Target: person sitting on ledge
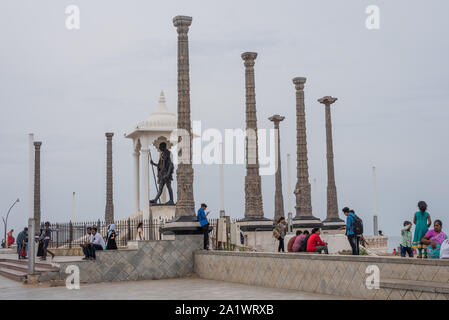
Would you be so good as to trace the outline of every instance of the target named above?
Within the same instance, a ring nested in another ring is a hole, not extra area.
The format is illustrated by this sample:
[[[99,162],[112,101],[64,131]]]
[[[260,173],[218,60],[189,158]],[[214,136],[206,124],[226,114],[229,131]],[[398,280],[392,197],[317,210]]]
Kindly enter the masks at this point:
[[[298,236],[302,234],[302,231],[298,230],[296,231],[296,235],[292,237],[289,241],[287,246],[288,252],[294,252],[293,247],[295,241]]]
[[[421,242],[427,245],[427,255],[424,257],[428,257],[432,259],[440,259],[440,252],[441,244],[447,239],[447,235],[442,231],[442,224],[441,220],[434,220],[434,230],[429,230],[421,240]]]
[[[86,232],[87,239],[86,240],[83,244],[80,244],[80,248],[81,247],[84,254],[84,256],[83,260],[88,260],[89,258],[89,246],[92,241],[92,229],[91,227],[87,227]]]
[[[312,232],[308,240],[307,245],[307,252],[317,252],[321,254],[322,250],[326,254],[328,254],[328,250],[327,243],[323,242],[320,237],[320,228],[316,227],[312,229]]]
[[[88,254],[88,258],[91,260],[95,260],[96,256],[95,251],[98,250],[104,250],[105,246],[105,242],[103,238],[100,233],[97,232],[97,228],[93,226],[92,231],[92,236],[91,241],[89,244]]]
[[[293,250],[293,252],[299,252],[302,246],[304,241],[305,241],[306,236],[310,235],[309,234],[309,231],[305,230],[304,232],[299,234],[296,238],[292,248]],[[301,232],[300,230],[299,232]]]

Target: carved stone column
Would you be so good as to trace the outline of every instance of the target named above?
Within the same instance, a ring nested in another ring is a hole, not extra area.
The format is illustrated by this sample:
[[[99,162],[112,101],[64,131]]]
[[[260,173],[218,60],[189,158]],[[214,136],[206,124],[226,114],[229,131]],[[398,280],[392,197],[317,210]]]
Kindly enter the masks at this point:
[[[326,96],[317,100],[319,102],[325,105],[325,112],[326,134],[327,158],[327,174],[328,178],[327,195],[327,215],[325,220],[323,221],[324,227],[323,229],[336,229],[344,225],[344,221],[339,218],[338,211],[337,193],[335,180],[334,167],[334,160],[332,132],[331,111],[330,106],[338,99],[330,96]]]
[[[188,146],[187,150],[182,150],[183,155],[179,155],[188,161],[178,163],[177,172],[177,192],[176,217],[189,216],[195,216],[195,208],[193,192],[193,183],[194,173],[192,165],[192,140],[190,110],[190,90],[189,67],[189,58],[188,35],[189,27],[192,21],[192,17],[184,16],[176,16],[173,20],[174,26],[176,27],[178,35],[178,125],[178,129],[186,133],[179,139],[190,139],[186,145]],[[189,153],[187,156],[185,152]]]
[[[296,116],[297,138],[297,183],[294,191],[296,198],[296,215],[294,219],[294,228],[309,227],[321,227],[322,225],[319,219],[312,215],[311,194],[311,186],[309,180],[307,148],[306,125],[305,111],[304,94],[304,86],[306,81],[306,77],[295,77],[293,81],[296,91]]]
[[[257,53],[251,52],[244,52],[241,57],[244,61],[245,71],[246,103],[246,129],[247,133],[246,140],[246,169],[247,173],[245,177],[245,218],[264,218],[261,188],[261,179],[259,173],[258,144],[256,107],[255,92],[255,83],[254,66]]]
[[[285,217],[284,212],[284,206],[282,188],[282,182],[281,163],[280,142],[280,138],[279,123],[286,118],[283,116],[277,115],[273,115],[268,119],[274,123],[274,128],[276,133],[275,136],[277,136],[276,142],[276,165],[275,188],[275,204],[274,223],[276,224],[280,217]]]
[[[42,142],[36,140],[34,143],[35,150],[34,163],[34,210],[35,232],[39,233],[41,221],[41,208],[40,185],[40,151]]]
[[[107,139],[107,158],[106,165],[107,169],[106,180],[106,195],[105,218],[105,223],[112,223],[114,220],[114,216],[113,193],[113,178],[112,155],[112,138],[115,133],[106,133],[105,135]]]
[[[197,219],[194,200],[193,187],[194,171],[192,165],[192,138],[190,108],[189,52],[188,41],[188,31],[192,21],[192,17],[184,16],[175,16],[173,22],[178,34],[178,121],[177,125],[178,133],[178,161],[176,175],[177,173],[177,199],[175,217],[161,229],[164,234],[171,233],[177,235],[196,234],[198,238],[203,231]]]
[[[242,231],[268,230],[273,227],[272,221],[264,217],[262,197],[261,186],[261,178],[259,174],[258,141],[256,108],[255,89],[255,83],[254,66],[257,53],[253,52],[244,52],[241,56],[244,61],[245,71],[246,105],[246,165],[245,188],[245,217],[240,225]]]

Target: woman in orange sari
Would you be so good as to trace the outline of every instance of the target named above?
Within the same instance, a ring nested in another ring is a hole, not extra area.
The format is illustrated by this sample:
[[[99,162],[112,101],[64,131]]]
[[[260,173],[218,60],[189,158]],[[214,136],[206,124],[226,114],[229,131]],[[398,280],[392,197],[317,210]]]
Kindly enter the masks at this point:
[[[15,230],[11,229],[12,230],[7,233],[7,244],[6,242],[8,249],[13,243],[14,245],[15,239],[13,236],[13,231]]]

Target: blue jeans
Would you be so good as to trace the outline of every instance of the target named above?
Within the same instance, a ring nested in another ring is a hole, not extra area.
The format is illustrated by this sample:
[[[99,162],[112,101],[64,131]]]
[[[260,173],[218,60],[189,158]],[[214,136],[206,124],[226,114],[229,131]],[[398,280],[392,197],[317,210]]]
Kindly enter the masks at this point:
[[[405,247],[401,245],[400,244],[401,256],[402,257],[406,257],[406,253],[408,253],[409,257],[413,257],[413,251],[411,247]]]
[[[352,255],[359,255],[359,237],[353,234],[351,235],[347,235],[348,240],[350,244],[352,251]]]

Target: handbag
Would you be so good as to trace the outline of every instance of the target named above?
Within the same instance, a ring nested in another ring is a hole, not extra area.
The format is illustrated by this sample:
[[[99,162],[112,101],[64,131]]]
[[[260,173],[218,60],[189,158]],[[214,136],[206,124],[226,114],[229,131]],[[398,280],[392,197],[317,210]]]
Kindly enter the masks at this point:
[[[19,256],[24,257],[28,256],[27,255],[26,248],[24,244],[22,244],[21,249],[19,253]]]

